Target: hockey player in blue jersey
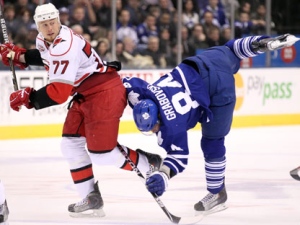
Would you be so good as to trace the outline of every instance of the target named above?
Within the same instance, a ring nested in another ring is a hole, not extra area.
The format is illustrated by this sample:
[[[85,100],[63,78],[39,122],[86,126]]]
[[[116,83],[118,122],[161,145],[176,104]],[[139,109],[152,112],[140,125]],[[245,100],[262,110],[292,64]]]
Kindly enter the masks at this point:
[[[152,84],[138,78],[124,78],[123,83],[127,91],[129,104],[133,109],[134,120],[138,129],[143,132],[154,132],[157,136],[159,146],[165,149],[167,154],[160,169],[151,174],[146,181],[146,185],[149,191],[160,196],[167,188],[169,179],[182,172],[187,167],[189,151],[187,131],[200,123],[202,128],[201,148],[204,156],[207,189],[209,193],[193,207],[197,213],[206,212],[216,212],[226,208],[224,204],[228,200],[225,186],[226,150],[224,143],[225,137],[230,131],[236,99],[234,75],[239,69],[241,59],[255,56],[269,50],[274,50],[292,45],[298,40],[295,36],[287,34],[274,38],[270,38],[266,36],[252,36],[239,39],[231,40],[223,46],[213,47],[208,49],[199,55],[193,56],[185,59],[175,68],[171,72],[166,74]]]

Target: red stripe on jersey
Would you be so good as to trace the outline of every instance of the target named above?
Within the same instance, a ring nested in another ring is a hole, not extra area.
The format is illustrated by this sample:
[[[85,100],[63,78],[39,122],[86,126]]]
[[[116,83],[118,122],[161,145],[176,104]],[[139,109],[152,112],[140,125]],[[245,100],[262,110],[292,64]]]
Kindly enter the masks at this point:
[[[92,166],[90,165],[88,166],[74,170],[71,170],[71,175],[74,182],[75,183],[77,183],[81,181],[87,180],[92,177],[93,177],[93,173]]]
[[[127,153],[129,157],[136,166],[138,162],[137,163],[138,159],[138,154],[137,152],[132,150],[128,148],[126,149],[128,149],[128,153]],[[125,164],[120,168],[126,170],[130,170],[131,172],[132,168],[128,162],[125,163],[127,164]]]
[[[84,79],[88,77],[90,73],[86,73],[86,74],[82,76],[79,80],[75,81],[74,85],[75,83],[75,85],[82,82]]]
[[[91,46],[89,42],[85,41],[85,47],[84,45],[83,51],[87,56],[89,58],[91,56],[92,52]]]
[[[73,88],[73,86],[69,84],[62,83],[56,82],[54,82],[47,85],[46,90],[48,95],[51,99],[59,104],[63,103],[67,100],[70,95]]]

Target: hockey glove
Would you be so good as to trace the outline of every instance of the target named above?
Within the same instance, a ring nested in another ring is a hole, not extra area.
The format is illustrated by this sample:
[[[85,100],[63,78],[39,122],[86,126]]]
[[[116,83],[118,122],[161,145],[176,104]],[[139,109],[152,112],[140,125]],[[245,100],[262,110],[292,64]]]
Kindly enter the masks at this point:
[[[27,87],[27,88],[13,92],[10,96],[10,106],[13,110],[18,111],[19,111],[22,105],[24,105],[29,109],[33,108],[33,106],[30,102],[29,98],[31,93],[35,91],[33,88]]]
[[[146,186],[149,192],[150,192],[159,196],[161,196],[165,191],[168,186],[168,182],[169,178],[166,173],[157,171],[153,173],[152,173],[148,179],[146,181]]]
[[[2,57],[2,61],[4,65],[9,66],[9,59],[12,59],[13,64],[21,69],[25,69],[28,65],[26,63],[20,62],[20,56],[26,52],[27,50],[23,48],[17,46],[11,43],[7,43],[5,44],[1,44],[0,47],[0,53]]]

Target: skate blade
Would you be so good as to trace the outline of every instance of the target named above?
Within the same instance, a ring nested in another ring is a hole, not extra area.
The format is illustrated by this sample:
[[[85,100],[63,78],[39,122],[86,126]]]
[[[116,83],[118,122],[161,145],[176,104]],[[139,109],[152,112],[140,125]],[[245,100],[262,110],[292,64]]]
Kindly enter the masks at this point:
[[[195,215],[197,216],[199,215],[203,215],[205,216],[215,213],[225,210],[228,208],[225,204],[226,203],[221,203],[223,204],[220,204],[213,208],[207,211],[195,211]]]
[[[280,49],[285,47],[289,47],[293,45],[298,41],[300,40],[300,38],[298,38],[293,35],[290,35],[286,37],[286,40],[281,42],[282,41],[276,40],[270,43],[270,45],[269,45],[272,50]]]
[[[300,177],[298,172],[300,171],[300,167],[298,167],[290,171],[290,175],[296,180],[300,181]]]
[[[74,218],[93,218],[104,217],[105,215],[105,214],[102,208],[98,209],[88,210],[87,211],[81,212],[80,213],[70,212],[69,215]]]

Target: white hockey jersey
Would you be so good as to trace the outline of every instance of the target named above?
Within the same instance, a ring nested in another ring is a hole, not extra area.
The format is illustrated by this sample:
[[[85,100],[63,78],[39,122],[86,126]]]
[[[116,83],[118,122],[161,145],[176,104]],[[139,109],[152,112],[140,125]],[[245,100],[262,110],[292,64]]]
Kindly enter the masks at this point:
[[[88,42],[80,35],[76,34],[69,28],[63,25],[62,24],[59,34],[54,41],[50,44],[45,41],[41,33],[39,33],[36,39],[36,47],[39,51],[44,64],[46,69],[48,70],[49,82],[57,82],[69,84],[75,87],[79,86],[81,82],[95,72],[105,73],[107,70],[106,62],[102,60]]]

